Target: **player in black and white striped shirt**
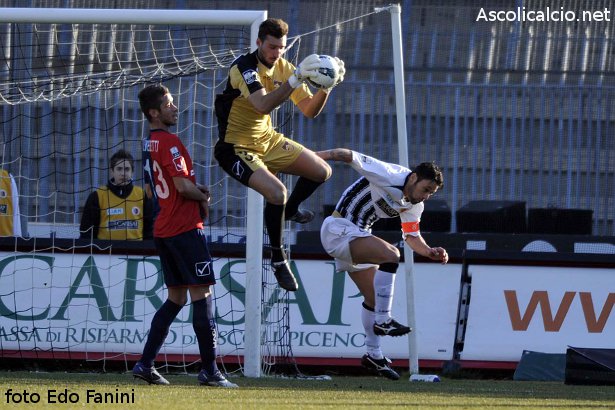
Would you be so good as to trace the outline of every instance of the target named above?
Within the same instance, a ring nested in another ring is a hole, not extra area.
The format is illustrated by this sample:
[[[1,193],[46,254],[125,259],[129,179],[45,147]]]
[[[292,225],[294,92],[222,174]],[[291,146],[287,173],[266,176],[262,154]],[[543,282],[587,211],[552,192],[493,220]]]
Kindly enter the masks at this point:
[[[396,380],[400,377],[390,366],[390,360],[383,355],[380,346],[380,336],[400,336],[412,331],[409,327],[402,325],[390,316],[394,290],[394,280],[400,258],[399,249],[371,233],[371,227],[378,219],[400,217],[403,238],[416,253],[444,264],[448,262],[448,254],[444,248],[428,246],[420,234],[419,224],[425,201],[443,185],[443,178],[440,168],[433,163],[423,162],[412,170],[396,164],[387,163],[347,149],[338,148],[317,153],[322,159],[346,162],[362,176],[346,189],[337,204],[334,213],[324,220],[321,230],[321,241],[328,254],[335,258],[337,271],[347,271],[363,295],[362,321],[365,329],[367,353],[362,358],[362,365],[390,379]]]

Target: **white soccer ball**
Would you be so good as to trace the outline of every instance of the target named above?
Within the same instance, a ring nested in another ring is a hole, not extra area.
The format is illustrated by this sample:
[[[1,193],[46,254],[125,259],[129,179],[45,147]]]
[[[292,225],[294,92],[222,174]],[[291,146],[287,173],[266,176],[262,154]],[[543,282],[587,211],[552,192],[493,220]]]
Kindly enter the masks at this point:
[[[338,81],[339,77],[339,72],[340,68],[337,62],[333,57],[326,55],[319,55],[320,63],[317,76],[308,78],[308,82],[313,86],[317,88],[330,88],[334,86]]]

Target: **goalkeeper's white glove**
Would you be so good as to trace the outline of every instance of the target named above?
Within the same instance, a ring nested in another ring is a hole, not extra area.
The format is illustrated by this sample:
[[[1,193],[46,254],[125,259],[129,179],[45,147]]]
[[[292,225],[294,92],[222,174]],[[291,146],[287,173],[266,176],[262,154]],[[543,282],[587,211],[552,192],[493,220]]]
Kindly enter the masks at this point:
[[[338,64],[339,67],[338,78],[336,82],[332,88],[338,85],[344,80],[344,76],[346,72],[344,61],[338,58],[339,57],[334,57],[334,58]]]
[[[329,87],[319,86],[322,82],[320,77],[325,75],[316,70],[312,73],[310,73],[310,77],[313,82],[312,84],[316,87],[324,90],[328,92],[338,85],[344,80],[344,76],[346,72],[345,66],[343,61],[337,57],[333,57],[337,64],[338,65],[337,76],[335,83]]]
[[[320,57],[316,54],[312,54],[303,59],[299,65],[296,68],[293,74],[289,77],[288,82],[292,88],[296,88],[300,86],[307,78],[316,73],[320,65]]]

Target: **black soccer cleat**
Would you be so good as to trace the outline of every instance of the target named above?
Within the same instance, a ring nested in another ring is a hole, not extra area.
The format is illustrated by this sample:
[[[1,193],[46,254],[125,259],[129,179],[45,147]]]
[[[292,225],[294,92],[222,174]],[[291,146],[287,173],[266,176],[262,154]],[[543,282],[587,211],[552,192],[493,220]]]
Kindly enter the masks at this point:
[[[237,388],[238,385],[227,380],[224,376],[220,371],[216,371],[213,375],[209,375],[203,369],[198,375],[198,380],[201,385],[216,387],[233,388]]]
[[[391,368],[391,360],[385,357],[381,359],[376,359],[372,358],[369,354],[366,354],[362,357],[361,362],[362,366],[376,373],[381,376],[385,377],[391,380],[398,380],[400,377],[398,373]]]
[[[168,385],[170,384],[164,377],[160,375],[154,367],[146,367],[142,362],[137,362],[134,367],[132,371],[134,378],[138,378],[144,380],[149,384],[162,385]]]
[[[379,336],[401,336],[407,334],[412,330],[410,327],[402,325],[393,319],[391,318],[389,321],[381,323],[374,323],[373,329],[375,334]]]
[[[294,275],[291,270],[289,264],[287,260],[284,260],[280,262],[272,262],[272,267],[274,275],[280,287],[288,291],[293,291],[293,292],[298,290],[298,284],[296,280]]]
[[[294,215],[287,217],[286,218],[287,221],[295,222],[301,224],[305,224],[311,222],[314,218],[315,215],[313,211],[306,209],[302,209],[300,208]]]

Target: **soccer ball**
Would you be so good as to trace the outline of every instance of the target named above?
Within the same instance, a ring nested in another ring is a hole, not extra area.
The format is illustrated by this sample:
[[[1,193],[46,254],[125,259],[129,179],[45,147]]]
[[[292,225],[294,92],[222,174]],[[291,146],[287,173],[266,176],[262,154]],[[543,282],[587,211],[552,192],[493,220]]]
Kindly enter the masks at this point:
[[[337,62],[333,57],[326,55],[319,55],[320,63],[318,70],[318,76],[314,78],[310,77],[307,81],[313,86],[317,88],[330,88],[334,86],[338,81],[339,77],[339,70],[340,68]]]

